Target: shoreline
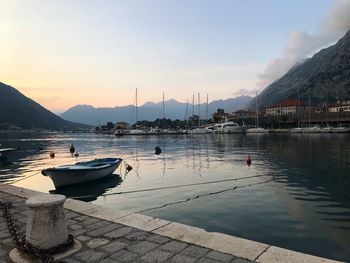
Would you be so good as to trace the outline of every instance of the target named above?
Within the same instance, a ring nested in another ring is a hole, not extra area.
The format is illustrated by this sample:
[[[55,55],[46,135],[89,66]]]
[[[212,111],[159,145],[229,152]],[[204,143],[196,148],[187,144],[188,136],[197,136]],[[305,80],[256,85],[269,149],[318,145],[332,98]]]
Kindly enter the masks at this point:
[[[130,228],[134,228],[151,234],[155,234],[181,242],[198,246],[221,253],[249,260],[255,262],[265,263],[272,262],[288,262],[292,263],[301,262],[320,262],[329,263],[338,261],[319,257],[299,252],[278,247],[237,237],[215,232],[209,232],[203,229],[198,228],[178,223],[160,219],[140,214],[122,210],[108,208],[86,202],[71,199],[67,199],[64,206],[66,210],[81,214],[90,218],[104,220],[122,225]],[[44,193],[11,185],[0,185],[0,192],[26,199]],[[229,262],[235,262],[234,260]]]

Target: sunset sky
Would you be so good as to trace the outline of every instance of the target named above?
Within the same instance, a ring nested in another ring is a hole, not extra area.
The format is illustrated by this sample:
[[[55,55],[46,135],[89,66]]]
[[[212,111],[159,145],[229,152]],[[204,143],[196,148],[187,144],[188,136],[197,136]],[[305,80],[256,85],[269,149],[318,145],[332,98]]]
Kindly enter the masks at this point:
[[[140,104],[147,101],[160,101],[164,90],[167,99],[174,98],[180,101],[191,99],[193,93],[209,94],[210,100],[232,97],[245,94],[252,95],[285,72],[292,62],[336,41],[346,31],[333,23],[333,16],[339,17],[347,4],[345,0],[292,0],[288,1],[272,0],[147,0],[107,1],[69,0],[65,1],[41,0],[0,0],[0,81],[13,86],[52,111],[62,111],[77,104],[88,104],[98,107],[104,106],[108,107],[133,103],[135,87],[138,87]],[[338,28],[336,34],[329,35],[329,27]],[[310,46],[309,36],[318,43]],[[303,52],[297,53],[304,47]]]

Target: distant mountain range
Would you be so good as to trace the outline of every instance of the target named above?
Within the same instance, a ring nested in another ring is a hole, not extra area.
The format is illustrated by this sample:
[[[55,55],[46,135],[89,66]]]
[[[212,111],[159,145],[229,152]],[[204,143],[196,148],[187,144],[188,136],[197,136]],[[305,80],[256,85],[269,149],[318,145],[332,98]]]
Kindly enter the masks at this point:
[[[299,93],[301,99],[308,100],[309,91],[312,102],[317,104],[326,101],[326,96],[328,101],[345,100],[350,100],[350,31],[348,31],[345,36],[334,45],[324,49],[315,54],[312,58],[306,60],[302,63],[294,66],[282,77],[268,86],[258,97],[259,105],[261,107],[269,106],[287,98],[297,98]],[[255,107],[254,100],[250,105],[250,109]]]
[[[88,105],[78,105],[69,109],[59,116],[65,119],[71,121],[94,125],[104,124],[109,121],[116,122],[122,121],[131,123],[135,123],[135,107],[132,105],[110,108],[98,108]],[[245,108],[252,99],[250,96],[242,96],[223,100],[216,100],[208,104],[208,117],[210,118],[213,113],[219,108],[223,109],[227,112],[231,112],[240,109]],[[154,120],[158,118],[162,118],[162,102],[155,103],[153,102],[148,102],[138,108],[138,120]],[[183,120],[186,116],[186,112],[187,104],[179,102],[173,99],[165,101],[165,117],[171,119],[178,119]],[[201,114],[201,118],[205,119],[206,111],[206,104],[201,104],[200,108]],[[192,116],[192,105],[188,105],[187,116]],[[198,115],[199,107],[195,104],[194,114]]]
[[[17,128],[22,129],[44,129],[55,130],[66,129],[64,130],[73,129],[85,129],[89,126],[64,120],[46,109],[39,104],[25,96],[13,87],[0,82],[0,130]]]

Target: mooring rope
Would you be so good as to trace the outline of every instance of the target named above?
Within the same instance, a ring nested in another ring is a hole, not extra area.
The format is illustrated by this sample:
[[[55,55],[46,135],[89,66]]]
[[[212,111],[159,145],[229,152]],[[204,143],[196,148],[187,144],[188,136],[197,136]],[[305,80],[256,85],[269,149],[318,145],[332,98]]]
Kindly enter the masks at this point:
[[[36,175],[41,173],[41,171],[39,171],[35,173],[24,177],[22,177],[16,180],[7,182],[5,183],[0,183],[0,188],[6,185],[10,185],[18,182],[29,178]]]
[[[236,189],[249,187],[254,185],[265,184],[270,182],[274,180],[273,179],[269,179],[269,180],[261,182],[248,184],[247,185],[237,186],[221,190],[215,192],[211,192],[206,194],[202,194],[182,200],[166,203],[166,204],[158,206],[145,209],[135,212],[138,213],[142,213],[147,211],[159,209],[172,205],[189,202],[189,201],[201,198],[202,197],[204,197],[218,194],[223,193],[229,191],[236,190]]]
[[[124,191],[111,193],[107,193],[100,196],[106,196],[117,195],[134,193],[143,192],[153,191],[169,189],[185,187],[202,185],[218,183],[224,182],[235,181],[246,179],[256,178],[261,177],[272,176],[270,175],[257,175],[253,176],[250,176],[234,178],[226,179],[211,181],[203,182],[199,183],[195,183],[179,185],[169,186],[153,188],[149,188],[136,190]]]

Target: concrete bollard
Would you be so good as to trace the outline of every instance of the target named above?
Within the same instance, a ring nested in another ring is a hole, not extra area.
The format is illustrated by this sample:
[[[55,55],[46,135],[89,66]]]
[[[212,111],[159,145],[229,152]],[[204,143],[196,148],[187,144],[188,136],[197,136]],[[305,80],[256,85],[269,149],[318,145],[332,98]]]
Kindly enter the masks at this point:
[[[66,197],[62,195],[56,195],[44,194],[42,195],[36,196],[29,199],[25,202],[28,210],[28,214],[26,230],[26,241],[35,247],[41,249],[49,249],[57,246],[66,243],[68,238],[68,233],[64,213],[64,209],[63,205]],[[42,260],[35,259],[15,248],[10,252],[9,256],[13,262],[20,263],[34,263],[39,262]],[[59,260],[81,249],[81,243],[74,239],[74,245],[66,251],[53,255],[54,260]]]
[[[46,249],[55,247],[66,242],[68,238],[68,234],[67,227],[65,223],[64,211],[63,204],[66,199],[66,197],[62,195],[52,195],[44,194],[46,195],[41,195],[28,199],[25,203],[28,209],[28,214],[26,230],[26,241],[36,247],[42,249]]]

